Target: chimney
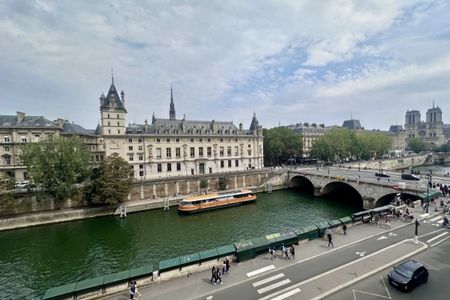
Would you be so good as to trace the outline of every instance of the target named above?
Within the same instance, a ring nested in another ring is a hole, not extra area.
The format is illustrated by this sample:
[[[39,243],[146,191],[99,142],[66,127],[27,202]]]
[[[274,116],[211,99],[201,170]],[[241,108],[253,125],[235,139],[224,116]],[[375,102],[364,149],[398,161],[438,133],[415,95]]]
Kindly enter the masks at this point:
[[[239,123],[239,130],[242,131],[243,129],[243,124],[241,123]]]
[[[60,118],[58,118],[56,122],[58,127],[58,128],[63,129],[64,125],[64,119]]]
[[[102,93],[99,99],[100,99],[100,107],[104,105],[104,101],[106,98],[104,94],[105,93]]]
[[[125,94],[124,91],[121,91],[121,100],[124,107],[125,107],[125,96],[124,98]]]
[[[25,116],[25,113],[18,111],[16,113],[16,119],[17,123],[21,123],[23,120]]]
[[[145,120],[145,121],[144,125],[145,123],[144,127],[146,133],[147,132],[149,128],[148,122],[146,118]]]

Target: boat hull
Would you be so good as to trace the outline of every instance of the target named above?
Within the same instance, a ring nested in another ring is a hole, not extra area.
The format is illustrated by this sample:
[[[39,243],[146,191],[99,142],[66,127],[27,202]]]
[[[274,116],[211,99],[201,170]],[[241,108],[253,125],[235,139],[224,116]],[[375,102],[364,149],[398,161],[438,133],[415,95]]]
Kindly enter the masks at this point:
[[[253,202],[256,200],[256,195],[248,195],[250,196],[240,198],[238,199],[233,199],[227,200],[222,203],[209,203],[187,207],[181,206],[178,207],[178,211],[181,213],[191,214],[192,213],[197,213],[205,211],[213,210],[218,209],[245,204]]]

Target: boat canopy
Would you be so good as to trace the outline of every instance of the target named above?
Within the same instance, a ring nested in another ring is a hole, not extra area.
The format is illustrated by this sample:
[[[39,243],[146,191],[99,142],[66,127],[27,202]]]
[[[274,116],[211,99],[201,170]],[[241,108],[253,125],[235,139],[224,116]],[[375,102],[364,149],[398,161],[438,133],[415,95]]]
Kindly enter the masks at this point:
[[[222,192],[216,193],[212,193],[204,195],[194,196],[183,199],[182,202],[192,202],[205,200],[214,199],[218,199],[224,197],[231,197],[235,196],[249,194],[253,192],[250,190],[239,190],[237,191]]]

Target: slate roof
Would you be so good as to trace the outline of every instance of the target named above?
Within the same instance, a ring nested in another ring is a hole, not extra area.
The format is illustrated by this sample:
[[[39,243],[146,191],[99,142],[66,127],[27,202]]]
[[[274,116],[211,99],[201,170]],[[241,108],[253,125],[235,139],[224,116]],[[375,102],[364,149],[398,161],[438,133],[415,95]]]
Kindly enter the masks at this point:
[[[54,128],[58,128],[57,124],[47,119],[42,116],[29,116],[25,115],[23,119],[20,123],[17,123],[17,115],[0,115],[0,128]]]
[[[257,130],[257,129],[259,125],[259,123],[256,117],[256,114],[254,113],[251,123],[250,128],[250,130]]]
[[[390,132],[396,133],[404,131],[403,128],[403,126],[401,125],[391,125],[389,129],[389,133]]]
[[[351,119],[353,120],[345,120],[343,123],[342,127],[353,130],[357,130],[362,129],[361,125],[359,120]]]
[[[100,109],[102,110],[111,108],[110,107],[110,102],[113,101],[116,109],[121,109],[125,111],[126,113],[126,110],[121,100],[119,93],[118,93],[113,80],[106,96],[106,98],[102,93]]]
[[[62,133],[65,134],[71,134],[90,135],[95,135],[97,131],[93,130],[89,130],[84,128],[80,125],[74,123],[68,122],[70,121],[65,121],[63,127]]]

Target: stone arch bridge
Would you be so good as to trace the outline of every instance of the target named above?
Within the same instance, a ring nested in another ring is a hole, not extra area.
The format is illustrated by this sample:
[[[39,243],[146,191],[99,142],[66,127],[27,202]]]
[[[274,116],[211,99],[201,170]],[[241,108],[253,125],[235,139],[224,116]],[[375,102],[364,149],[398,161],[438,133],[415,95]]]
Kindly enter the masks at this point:
[[[333,175],[319,174],[309,169],[289,169],[283,172],[284,181],[291,187],[300,187],[313,192],[315,196],[324,196],[341,190],[352,193],[361,199],[364,210],[387,204],[401,191],[403,198],[420,199],[418,195],[425,192],[427,189],[416,184],[407,184],[401,189],[395,182],[381,181],[365,179],[361,179],[358,177],[342,177]]]

